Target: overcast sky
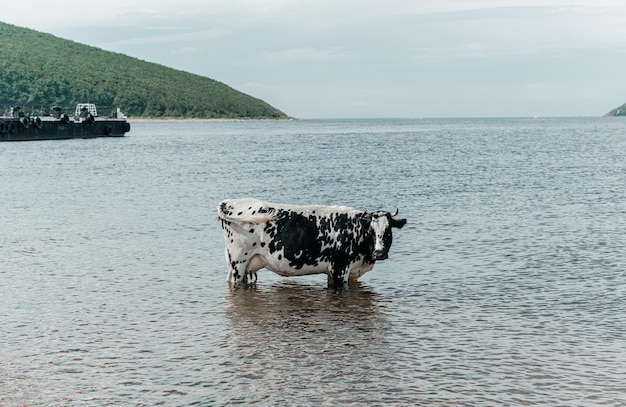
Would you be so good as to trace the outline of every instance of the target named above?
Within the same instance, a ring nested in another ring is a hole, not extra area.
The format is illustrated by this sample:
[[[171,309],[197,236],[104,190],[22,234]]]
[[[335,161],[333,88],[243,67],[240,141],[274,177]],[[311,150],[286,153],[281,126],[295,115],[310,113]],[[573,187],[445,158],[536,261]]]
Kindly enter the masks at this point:
[[[626,3],[622,0],[214,0],[184,0],[161,2],[150,0],[62,1],[28,0],[28,6],[2,7],[0,20],[215,79],[241,91],[264,100],[295,118],[405,117],[599,116],[626,102]]]

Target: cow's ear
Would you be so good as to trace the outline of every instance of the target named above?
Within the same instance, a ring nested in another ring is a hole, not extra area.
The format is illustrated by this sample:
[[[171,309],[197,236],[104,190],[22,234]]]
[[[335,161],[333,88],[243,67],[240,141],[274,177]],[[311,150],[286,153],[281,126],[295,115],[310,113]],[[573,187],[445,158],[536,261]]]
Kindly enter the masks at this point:
[[[390,222],[391,227],[398,228],[400,229],[401,228],[406,224],[407,220],[405,219],[396,219],[392,218],[391,217]]]

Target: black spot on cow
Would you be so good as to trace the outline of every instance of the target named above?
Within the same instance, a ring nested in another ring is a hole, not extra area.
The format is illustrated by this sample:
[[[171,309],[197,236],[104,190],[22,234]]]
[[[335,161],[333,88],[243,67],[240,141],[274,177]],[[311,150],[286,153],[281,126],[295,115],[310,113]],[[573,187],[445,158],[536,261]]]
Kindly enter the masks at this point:
[[[276,233],[276,226],[275,222],[268,222],[268,223],[264,229],[264,231],[269,237],[273,239],[275,237]]]
[[[308,217],[297,213],[291,212],[281,211],[278,216],[278,220],[274,221],[276,232],[269,247],[270,252],[274,252],[283,250],[284,256],[290,262],[290,266],[295,268],[300,269],[307,264],[315,264],[321,255],[322,249],[321,244],[318,240],[318,231],[315,219],[313,216]]]

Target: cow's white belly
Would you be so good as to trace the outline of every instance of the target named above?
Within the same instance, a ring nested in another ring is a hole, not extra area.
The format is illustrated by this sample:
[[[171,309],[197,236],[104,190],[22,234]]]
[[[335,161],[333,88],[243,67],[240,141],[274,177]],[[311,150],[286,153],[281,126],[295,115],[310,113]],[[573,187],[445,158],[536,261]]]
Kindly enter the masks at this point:
[[[328,262],[320,262],[316,265],[305,265],[300,268],[296,268],[290,265],[290,261],[270,255],[257,253],[251,257],[246,270],[246,274],[250,274],[265,268],[278,274],[287,277],[308,275],[315,274],[330,274],[331,264]],[[373,268],[373,264],[366,264],[362,262],[351,263],[349,270],[349,279],[354,281]]]
[[[326,262],[321,262],[316,265],[305,265],[301,268],[298,269],[290,265],[290,261],[286,260],[284,257],[280,259],[276,256],[260,254],[255,254],[250,260],[246,272],[248,274],[253,273],[263,268],[270,270],[282,276],[297,276],[315,274],[328,274],[330,267],[330,263]]]

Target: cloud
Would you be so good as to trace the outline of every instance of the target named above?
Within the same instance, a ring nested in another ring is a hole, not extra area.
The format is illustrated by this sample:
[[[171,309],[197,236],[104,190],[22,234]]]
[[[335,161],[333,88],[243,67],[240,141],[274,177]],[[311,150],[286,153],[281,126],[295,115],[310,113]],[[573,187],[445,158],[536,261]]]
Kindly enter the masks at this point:
[[[117,40],[115,43],[117,47],[133,45],[163,44],[179,42],[202,41],[212,40],[231,35],[230,30],[219,28],[218,29],[200,30],[199,31],[178,29],[174,32],[160,32],[154,36],[153,32],[154,30],[147,30],[136,32],[134,37]]]
[[[2,21],[25,26],[44,27],[81,26],[86,25],[82,18],[68,18],[68,14],[76,13],[85,16],[90,16],[88,24],[97,25],[119,26],[149,22],[153,24],[163,24],[169,21],[184,21],[190,19],[221,17],[234,17],[259,21],[276,21],[297,20],[305,24],[309,20],[342,18],[347,21],[362,18],[383,18],[387,16],[414,14],[418,15],[444,13],[483,9],[499,9],[523,7],[556,7],[577,8],[587,15],[590,11],[624,6],[622,0],[599,0],[583,2],[575,0],[440,0],[436,1],[424,0],[297,0],[180,0],[172,2],[155,2],[151,0],[115,0],[99,1],[67,0],[52,8],[49,0],[29,0],[27,14],[22,7],[4,7],[2,11]]]
[[[182,47],[184,48],[174,49],[169,52],[173,55],[185,54],[189,53],[193,53],[197,52],[197,49],[193,47]]]
[[[347,58],[350,54],[345,47],[330,47],[325,49],[305,48],[293,48],[268,52],[264,52],[263,56],[266,61],[273,63],[282,63],[280,64],[295,62],[328,61],[335,61],[343,58]]]

